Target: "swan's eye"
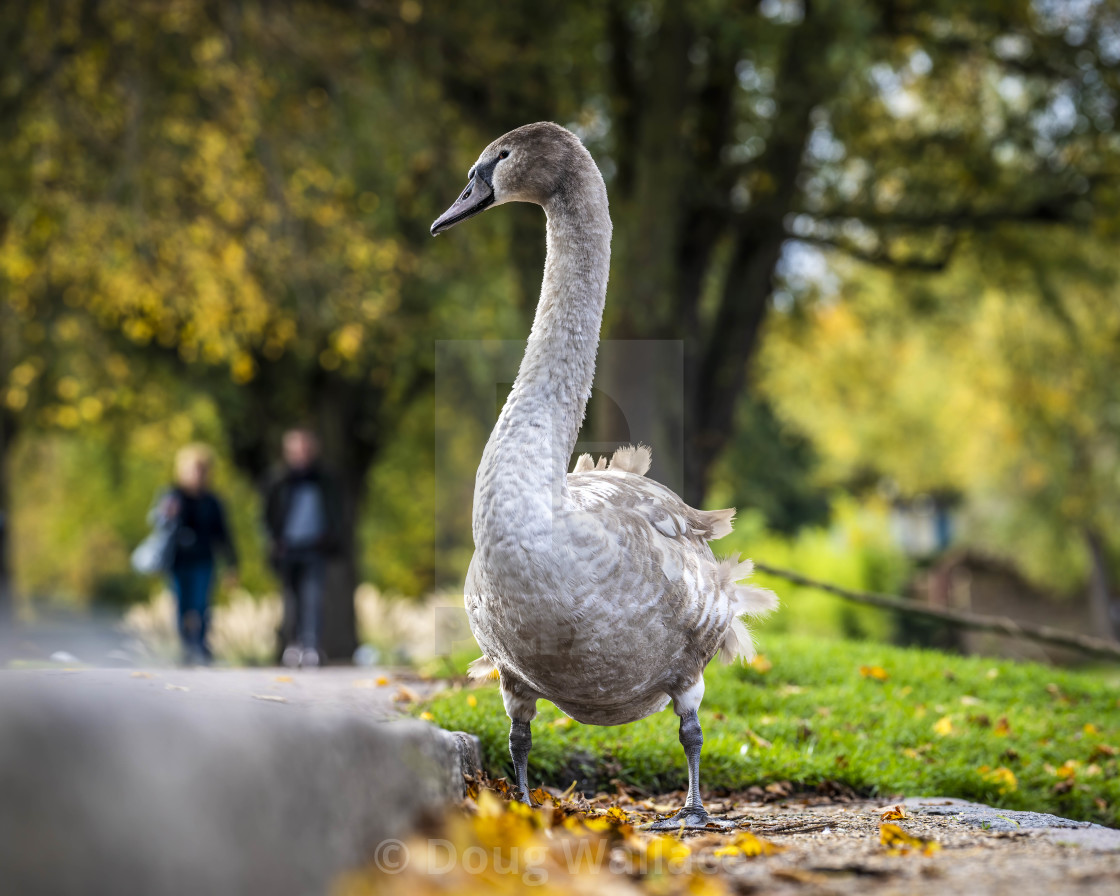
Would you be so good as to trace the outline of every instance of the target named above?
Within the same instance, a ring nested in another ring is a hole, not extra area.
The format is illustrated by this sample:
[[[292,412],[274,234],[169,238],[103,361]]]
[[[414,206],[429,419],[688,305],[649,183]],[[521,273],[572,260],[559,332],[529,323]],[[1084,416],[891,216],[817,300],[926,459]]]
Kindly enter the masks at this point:
[[[498,159],[501,160],[506,159],[510,154],[509,150],[501,150],[498,155]]]

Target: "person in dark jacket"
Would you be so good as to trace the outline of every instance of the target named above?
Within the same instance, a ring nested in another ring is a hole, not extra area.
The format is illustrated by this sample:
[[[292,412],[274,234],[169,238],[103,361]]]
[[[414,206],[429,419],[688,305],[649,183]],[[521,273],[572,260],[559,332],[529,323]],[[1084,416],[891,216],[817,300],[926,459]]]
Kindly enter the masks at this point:
[[[209,663],[213,657],[207,641],[210,599],[217,556],[222,555],[228,564],[231,580],[236,578],[237,556],[222,502],[208,489],[214,455],[206,445],[194,444],[182,448],[177,454],[175,464],[175,485],[162,496],[153,513],[175,523],[173,555],[169,575],[177,601],[179,630],[186,664]]]
[[[338,498],[332,480],[320,465],[318,440],[310,430],[296,429],[285,433],[282,444],[284,467],[267,490],[265,505],[265,523],[270,542],[270,558],[282,584],[284,596],[284,615],[280,633],[281,660],[285,666],[315,667],[322,661],[320,636],[328,560],[338,548],[341,523]]]

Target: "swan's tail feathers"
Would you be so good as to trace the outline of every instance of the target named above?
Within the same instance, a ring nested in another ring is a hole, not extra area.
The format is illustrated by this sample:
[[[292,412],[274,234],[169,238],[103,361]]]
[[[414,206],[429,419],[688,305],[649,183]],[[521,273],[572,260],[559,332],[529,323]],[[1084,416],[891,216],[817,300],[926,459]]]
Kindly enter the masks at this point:
[[[591,454],[585,454],[580,455],[572,471],[573,474],[583,473],[595,471],[599,471],[607,469],[607,458],[604,456],[599,458],[598,462],[595,461]]]
[[[468,666],[467,679],[478,680],[497,679],[499,676],[497,668],[491,659],[484,655],[471,662]]]
[[[723,510],[709,511],[694,511],[696,518],[693,523],[693,529],[695,534],[709,541],[717,540],[731,533],[733,528],[733,523],[737,508],[728,508]]]
[[[738,657],[747,662],[754,657],[754,647],[749,630],[740,617],[744,615],[756,617],[765,615],[778,608],[778,598],[772,591],[753,585],[736,584],[753,573],[753,562],[749,560],[741,561],[736,557],[720,560],[719,569],[721,586],[730,592],[734,617],[721,646],[721,659],[728,663]]]
[[[608,469],[644,476],[650,468],[652,461],[651,449],[647,446],[641,444],[634,446],[627,446],[616,450],[611,458]]]

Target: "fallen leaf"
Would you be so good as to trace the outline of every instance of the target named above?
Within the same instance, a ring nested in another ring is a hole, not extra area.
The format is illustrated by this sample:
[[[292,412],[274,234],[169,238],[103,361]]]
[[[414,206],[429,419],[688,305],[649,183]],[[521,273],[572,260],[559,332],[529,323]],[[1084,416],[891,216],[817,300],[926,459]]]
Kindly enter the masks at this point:
[[[421,713],[419,717],[424,720],[430,722],[434,721],[434,715],[430,712],[426,711]]]
[[[401,686],[393,697],[393,701],[399,703],[406,703],[419,702],[420,696],[407,687]]]
[[[929,857],[940,850],[940,843],[934,840],[914,836],[908,833],[896,824],[881,824],[880,829],[880,843],[888,848],[888,854],[899,855],[918,853]]]
[[[871,666],[865,665],[860,665],[859,670],[861,677],[868,678],[878,681],[885,681],[889,679],[889,673],[883,667],[876,665]]]
[[[1095,724],[1091,723],[1086,723],[1083,727],[1083,731],[1085,735],[1094,736],[1099,734],[1099,729]]]
[[[763,654],[756,654],[749,663],[750,667],[756,671],[763,674],[769,671],[773,668],[772,662]]]
[[[999,794],[1005,794],[1016,791],[1018,786],[1016,776],[1009,768],[1002,766],[993,769],[986,765],[981,765],[977,771],[985,781],[995,786]]]
[[[892,806],[886,807],[880,810],[880,817],[882,821],[887,821],[902,820],[908,817],[903,806],[900,803]]]
[[[1011,732],[1011,727],[1007,717],[1003,716],[998,721],[993,730],[993,734],[997,736],[1004,737],[1008,736]]]
[[[1095,745],[1090,755],[1091,759],[1114,757],[1120,754],[1120,749],[1111,745],[1102,743]]]
[[[945,715],[940,718],[933,726],[933,731],[940,736],[950,736],[954,734],[953,722],[951,716]]]
[[[378,676],[375,680],[375,686],[384,686],[388,685],[390,681],[388,677],[381,675],[383,676]]]
[[[293,683],[294,680],[292,676],[286,675],[275,676],[274,681],[281,683]]]
[[[533,803],[538,806],[542,805],[551,798],[549,796],[542,787],[538,787],[530,792],[530,798]]]
[[[713,854],[717,857],[751,857],[774,854],[783,851],[783,847],[745,831],[737,833],[727,844],[716,849]]]

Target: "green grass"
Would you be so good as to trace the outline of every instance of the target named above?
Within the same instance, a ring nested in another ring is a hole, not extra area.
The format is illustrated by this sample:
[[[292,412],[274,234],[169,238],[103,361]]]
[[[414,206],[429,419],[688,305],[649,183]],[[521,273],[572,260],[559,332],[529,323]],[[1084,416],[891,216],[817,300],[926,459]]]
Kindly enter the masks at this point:
[[[704,788],[737,790],[782,780],[810,788],[826,780],[841,782],[867,795],[954,796],[1014,809],[1029,809],[1120,826],[1120,667],[1075,672],[1035,664],[947,655],[939,652],[785,635],[766,635],[762,646],[773,668],[710,665],[707,674],[707,693],[700,715],[705,734],[702,776]],[[605,787],[616,777],[652,791],[683,787],[686,778],[676,719],[669,710],[630,725],[602,729],[571,722],[544,700],[533,728],[530,780],[565,787],[574,779],[572,757],[581,757],[592,786]],[[485,761],[492,774],[510,775],[507,747],[508,725],[496,684],[480,688],[446,692],[424,706],[441,726],[476,733],[482,740]],[[860,666],[880,666],[888,676],[883,682],[861,674]]]

